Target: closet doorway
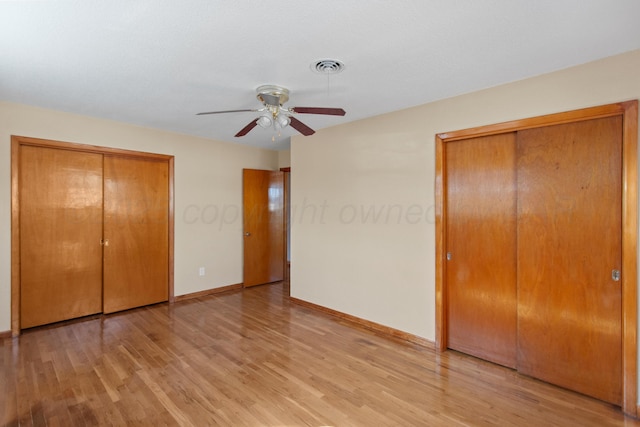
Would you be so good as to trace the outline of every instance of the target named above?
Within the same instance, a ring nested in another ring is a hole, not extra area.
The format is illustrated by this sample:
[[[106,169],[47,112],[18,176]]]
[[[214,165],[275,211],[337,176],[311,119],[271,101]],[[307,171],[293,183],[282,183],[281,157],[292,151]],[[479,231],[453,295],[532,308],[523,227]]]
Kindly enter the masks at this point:
[[[162,155],[15,136],[12,142],[12,333],[17,336],[22,329],[100,313],[108,313],[171,300],[173,295],[173,156]]]
[[[436,228],[437,234],[436,292],[437,348],[442,351],[450,348],[514,368],[523,373],[621,406],[626,413],[635,415],[637,388],[636,294],[637,270],[637,102],[633,101],[437,135],[437,150]]]

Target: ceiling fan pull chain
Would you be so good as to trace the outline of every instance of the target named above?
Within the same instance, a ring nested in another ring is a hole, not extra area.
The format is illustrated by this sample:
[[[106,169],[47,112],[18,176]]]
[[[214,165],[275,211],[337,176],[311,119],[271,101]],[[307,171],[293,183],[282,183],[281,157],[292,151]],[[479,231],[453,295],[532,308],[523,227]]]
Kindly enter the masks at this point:
[[[331,96],[330,95],[330,73],[326,73],[327,77],[327,97]]]

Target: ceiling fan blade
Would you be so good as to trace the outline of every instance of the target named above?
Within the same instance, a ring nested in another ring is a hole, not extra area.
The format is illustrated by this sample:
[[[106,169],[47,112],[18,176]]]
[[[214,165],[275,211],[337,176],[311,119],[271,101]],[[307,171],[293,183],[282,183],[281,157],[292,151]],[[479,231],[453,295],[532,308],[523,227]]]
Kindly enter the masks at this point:
[[[290,116],[290,126],[292,127],[302,134],[306,136],[307,136],[311,135],[315,133],[315,131],[294,117]]]
[[[195,114],[197,115],[202,115],[217,114],[226,113],[245,112],[256,112],[260,110],[252,109],[239,109],[237,110],[228,110],[222,111],[202,112]]]
[[[244,136],[254,128],[257,126],[257,120],[259,119],[255,119],[238,132],[235,136],[236,137],[240,137]]]
[[[311,107],[294,107],[289,109],[291,111],[295,113],[313,114],[334,115],[343,116],[347,113],[341,108],[333,108]]]

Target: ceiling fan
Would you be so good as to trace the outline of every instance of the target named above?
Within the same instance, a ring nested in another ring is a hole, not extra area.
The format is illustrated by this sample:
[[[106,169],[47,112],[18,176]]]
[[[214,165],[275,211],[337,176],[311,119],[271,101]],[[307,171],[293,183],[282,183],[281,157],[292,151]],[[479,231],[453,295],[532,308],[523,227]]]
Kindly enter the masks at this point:
[[[287,108],[283,106],[289,99],[289,90],[280,86],[272,85],[262,85],[256,89],[257,95],[257,99],[262,102],[263,107],[258,109],[245,109],[205,112],[197,113],[197,115],[219,114],[224,113],[247,112],[257,112],[264,113],[252,121],[237,133],[234,137],[241,137],[245,135],[258,125],[266,129],[272,125],[279,130],[289,125],[305,136],[311,135],[316,132],[293,116],[295,114],[317,114],[343,116],[347,113],[341,108],[303,107],[293,107]]]

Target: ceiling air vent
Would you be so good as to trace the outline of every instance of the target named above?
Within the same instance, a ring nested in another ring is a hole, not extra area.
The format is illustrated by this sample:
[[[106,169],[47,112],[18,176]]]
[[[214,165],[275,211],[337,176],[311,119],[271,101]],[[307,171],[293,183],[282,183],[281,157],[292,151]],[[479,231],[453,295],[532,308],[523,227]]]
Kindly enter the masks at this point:
[[[332,59],[323,59],[315,62],[311,64],[311,69],[315,72],[322,74],[335,74],[339,73],[343,71],[345,67],[344,63],[340,61]]]

